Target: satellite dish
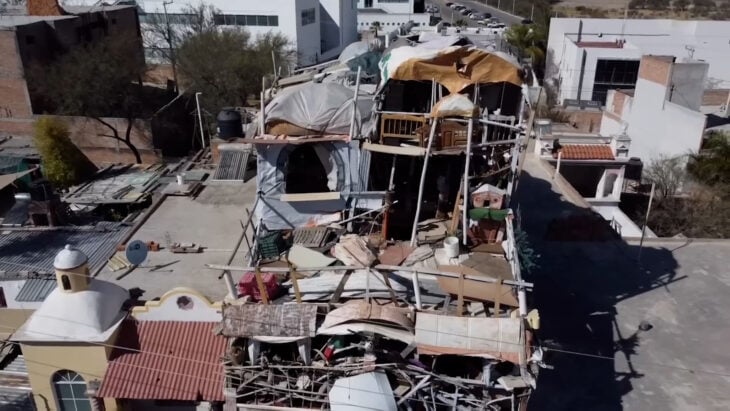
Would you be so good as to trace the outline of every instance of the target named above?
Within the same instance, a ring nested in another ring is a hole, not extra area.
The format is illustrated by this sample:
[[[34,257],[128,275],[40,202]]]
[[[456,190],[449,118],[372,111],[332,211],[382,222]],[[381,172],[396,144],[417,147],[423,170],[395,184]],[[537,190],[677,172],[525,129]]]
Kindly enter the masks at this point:
[[[129,262],[135,266],[141,264],[147,257],[148,252],[148,248],[147,244],[139,240],[134,240],[127,245],[125,252],[126,257]]]

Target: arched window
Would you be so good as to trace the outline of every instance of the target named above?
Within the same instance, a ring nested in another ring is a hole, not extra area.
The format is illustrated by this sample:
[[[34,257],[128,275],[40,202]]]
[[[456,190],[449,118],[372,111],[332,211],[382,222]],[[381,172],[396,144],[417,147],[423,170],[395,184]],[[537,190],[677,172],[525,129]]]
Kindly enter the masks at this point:
[[[62,275],[61,278],[63,290],[70,290],[71,288],[70,280],[68,276],[66,275]]]
[[[72,371],[65,370],[54,373],[52,380],[59,411],[92,411],[91,402],[87,395],[87,385],[80,375]]]

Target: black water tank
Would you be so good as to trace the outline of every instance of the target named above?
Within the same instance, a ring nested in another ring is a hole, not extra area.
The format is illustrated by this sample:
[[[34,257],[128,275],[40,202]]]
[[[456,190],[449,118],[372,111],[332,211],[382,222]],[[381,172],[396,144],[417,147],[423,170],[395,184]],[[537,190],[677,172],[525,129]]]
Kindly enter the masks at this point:
[[[229,139],[243,136],[243,131],[241,115],[238,111],[233,108],[223,108],[217,116],[217,125],[220,139]]]
[[[634,180],[641,180],[643,165],[642,160],[636,157],[631,157],[626,166],[624,176],[625,179]]]

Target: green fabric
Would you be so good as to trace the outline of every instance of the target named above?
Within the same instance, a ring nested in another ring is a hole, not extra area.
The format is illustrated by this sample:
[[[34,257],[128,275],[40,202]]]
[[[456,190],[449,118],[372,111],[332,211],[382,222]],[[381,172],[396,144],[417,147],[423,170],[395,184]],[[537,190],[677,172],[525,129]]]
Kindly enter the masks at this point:
[[[483,208],[474,208],[469,211],[469,218],[473,220],[479,220],[488,219],[496,221],[504,221],[508,215],[508,210]]]

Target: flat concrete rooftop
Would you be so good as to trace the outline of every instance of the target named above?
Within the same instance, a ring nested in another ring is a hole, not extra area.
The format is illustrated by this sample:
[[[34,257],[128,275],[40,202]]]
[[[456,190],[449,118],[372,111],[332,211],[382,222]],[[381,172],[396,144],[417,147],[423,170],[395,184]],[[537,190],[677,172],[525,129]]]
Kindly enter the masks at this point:
[[[168,196],[133,236],[131,240],[155,241],[165,248],[156,252],[150,251],[145,262],[121,278],[117,279],[126,270],[112,271],[108,265],[98,274],[97,278],[113,282],[129,289],[138,288],[144,291],[140,299],[151,300],[176,287],[188,287],[196,290],[213,300],[220,300],[226,296],[227,290],[224,281],[218,279],[220,271],[206,268],[205,264],[226,264],[242,231],[240,220],[246,222],[246,207],[250,212],[254,201],[256,188],[255,178],[245,183],[212,183],[204,188],[197,198],[177,196]],[[168,243],[194,243],[204,248],[201,253],[191,254],[172,253],[167,248]],[[246,250],[245,241],[232,263],[238,265],[244,265],[243,256]]]

